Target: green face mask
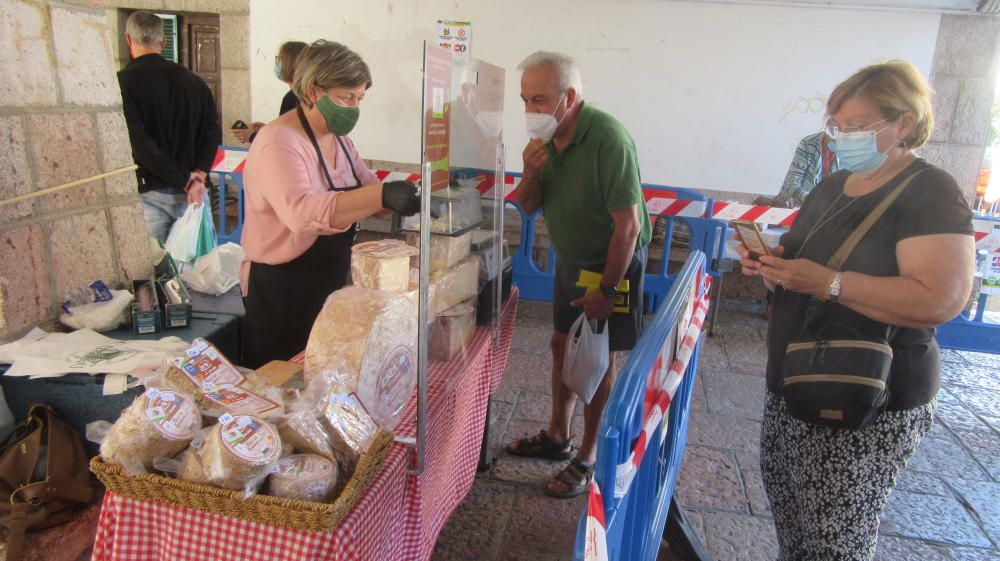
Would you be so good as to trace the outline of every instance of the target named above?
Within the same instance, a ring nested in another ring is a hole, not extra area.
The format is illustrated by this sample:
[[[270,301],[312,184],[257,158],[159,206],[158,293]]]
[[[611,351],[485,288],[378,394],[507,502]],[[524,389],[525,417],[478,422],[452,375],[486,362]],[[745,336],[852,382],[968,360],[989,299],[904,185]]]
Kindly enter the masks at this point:
[[[329,131],[338,136],[343,136],[349,134],[355,126],[359,118],[359,107],[339,106],[331,100],[329,96],[325,95],[317,101],[316,106],[319,111],[325,120]]]

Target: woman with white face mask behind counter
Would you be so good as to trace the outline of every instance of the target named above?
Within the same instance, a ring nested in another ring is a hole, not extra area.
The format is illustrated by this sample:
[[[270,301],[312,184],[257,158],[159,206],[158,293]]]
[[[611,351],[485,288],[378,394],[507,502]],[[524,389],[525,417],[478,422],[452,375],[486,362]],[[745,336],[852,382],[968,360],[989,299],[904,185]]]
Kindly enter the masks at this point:
[[[262,128],[250,148],[245,169],[245,219],[241,242],[246,255],[240,278],[246,306],[242,364],[254,369],[273,359],[289,359],[305,348],[312,325],[327,296],[345,285],[350,271],[350,254],[359,220],[386,210],[409,216],[419,211],[419,201],[414,184],[401,181],[381,183],[367,167],[348,136],[360,117],[360,106],[372,82],[368,66],[358,55],[339,43],[320,40],[309,45],[297,58],[293,89],[301,104]]]
[[[917,69],[902,60],[865,67],[835,88],[828,101],[826,130],[842,170],[821,181],[807,197],[793,226],[770,256],[753,257],[741,246],[743,274],[760,277],[776,293],[768,335],[767,397],[761,439],[761,469],[776,525],[781,560],[869,560],[874,554],[880,516],[898,475],[932,425],[941,372],[934,327],[957,316],[969,296],[974,264],[971,212],[955,179],[912,152],[927,141],[934,126],[928,85]],[[868,368],[858,360],[848,360],[835,371],[820,370],[834,357],[879,356],[871,352],[882,352],[880,368]],[[852,235],[869,215],[873,224],[864,236]],[[837,253],[846,254],[841,267],[827,265]],[[859,236],[861,241],[847,254],[845,241]],[[886,208],[879,218],[873,210]],[[876,371],[886,379],[868,376]]]

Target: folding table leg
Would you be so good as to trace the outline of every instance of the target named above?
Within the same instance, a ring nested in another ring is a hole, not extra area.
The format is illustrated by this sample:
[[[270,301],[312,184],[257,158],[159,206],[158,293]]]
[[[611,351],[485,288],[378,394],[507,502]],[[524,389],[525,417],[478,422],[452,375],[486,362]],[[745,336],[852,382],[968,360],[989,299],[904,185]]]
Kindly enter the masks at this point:
[[[484,432],[481,447],[479,463],[477,469],[478,472],[484,472],[490,470],[492,460],[489,456],[489,444],[491,409],[491,400],[488,398],[486,417],[484,425]]]

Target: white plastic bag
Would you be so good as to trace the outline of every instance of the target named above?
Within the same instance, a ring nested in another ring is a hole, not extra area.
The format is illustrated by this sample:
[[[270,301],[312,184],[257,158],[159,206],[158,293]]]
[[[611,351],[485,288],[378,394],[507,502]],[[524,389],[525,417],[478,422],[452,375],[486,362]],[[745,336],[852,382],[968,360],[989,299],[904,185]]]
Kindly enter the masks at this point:
[[[132,294],[126,290],[112,291],[113,297],[110,301],[88,303],[80,306],[68,307],[66,312],[60,315],[60,322],[73,329],[92,329],[96,331],[107,331],[115,329],[125,321],[127,317],[126,313],[133,299]]]
[[[209,253],[198,260],[193,269],[180,274],[181,279],[192,289],[205,294],[220,295],[228,291],[239,283],[240,269],[244,257],[244,253],[241,247],[234,243],[227,243],[217,247]]]
[[[206,193],[203,203],[197,206],[189,204],[182,217],[175,221],[169,233],[164,247],[178,263],[192,263],[200,257],[207,254],[216,246],[216,236],[210,203]]]
[[[589,405],[609,366],[609,330],[607,321],[587,320],[585,312],[581,314],[569,330],[562,372],[562,381]],[[596,331],[592,323],[603,323],[603,329]]]

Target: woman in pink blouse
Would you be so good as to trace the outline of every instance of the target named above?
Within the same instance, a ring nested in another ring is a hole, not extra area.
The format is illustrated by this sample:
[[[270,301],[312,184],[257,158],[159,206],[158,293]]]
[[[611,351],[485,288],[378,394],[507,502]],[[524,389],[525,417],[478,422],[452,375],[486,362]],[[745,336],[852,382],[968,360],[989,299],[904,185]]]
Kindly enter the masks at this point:
[[[285,113],[260,130],[249,152],[245,170],[245,219],[241,242],[246,256],[242,266],[241,283],[246,305],[242,364],[254,369],[273,359],[288,359],[304,349],[313,323],[328,295],[346,284],[350,268],[350,250],[359,220],[383,211],[393,211],[408,217],[420,209],[415,186],[407,182],[380,182],[364,164],[348,135],[359,118],[359,106],[372,82],[367,64],[355,53],[339,43],[320,40],[308,46],[298,57],[292,90],[300,100],[299,109]]]

